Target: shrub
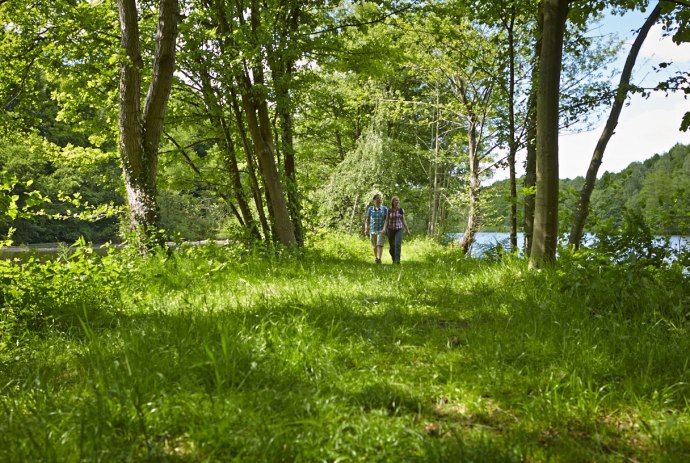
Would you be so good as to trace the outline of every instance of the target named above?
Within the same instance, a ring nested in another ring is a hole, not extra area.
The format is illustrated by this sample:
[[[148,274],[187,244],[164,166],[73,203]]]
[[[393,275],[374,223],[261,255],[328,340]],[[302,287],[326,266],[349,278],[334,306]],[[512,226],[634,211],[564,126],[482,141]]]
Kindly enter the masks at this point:
[[[81,322],[85,320],[97,322],[100,315],[117,310],[121,290],[126,284],[131,288],[132,282],[126,275],[131,271],[127,254],[110,252],[104,256],[97,255],[91,247],[81,241],[69,248],[62,248],[55,259],[42,261],[36,256],[31,256],[22,261],[18,259],[0,261],[0,326],[2,330],[0,336],[0,352],[12,345],[17,345],[23,333],[47,330],[69,331],[74,327],[81,331]]]

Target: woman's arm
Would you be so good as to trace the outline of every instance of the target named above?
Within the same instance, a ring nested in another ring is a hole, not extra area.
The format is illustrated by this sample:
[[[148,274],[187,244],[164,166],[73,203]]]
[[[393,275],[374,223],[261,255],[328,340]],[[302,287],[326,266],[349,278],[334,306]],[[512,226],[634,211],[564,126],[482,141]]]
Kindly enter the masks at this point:
[[[406,230],[408,235],[412,234],[411,233],[410,231],[404,215],[402,217],[402,222]]]
[[[388,221],[390,212],[390,210],[388,210],[386,214],[383,226],[383,230],[382,230],[384,234],[387,232]]]

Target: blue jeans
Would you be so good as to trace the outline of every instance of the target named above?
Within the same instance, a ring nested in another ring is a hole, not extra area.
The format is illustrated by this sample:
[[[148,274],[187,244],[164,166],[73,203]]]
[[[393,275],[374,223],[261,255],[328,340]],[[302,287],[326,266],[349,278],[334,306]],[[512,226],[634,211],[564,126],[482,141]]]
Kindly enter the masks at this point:
[[[389,252],[391,256],[394,263],[399,263],[401,254],[401,246],[403,238],[403,229],[396,230],[388,230]]]

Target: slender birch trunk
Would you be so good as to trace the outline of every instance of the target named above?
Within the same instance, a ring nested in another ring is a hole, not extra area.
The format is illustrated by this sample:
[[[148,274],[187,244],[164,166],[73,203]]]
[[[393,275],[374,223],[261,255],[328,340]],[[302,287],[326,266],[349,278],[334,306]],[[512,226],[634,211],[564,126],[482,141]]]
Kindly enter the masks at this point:
[[[620,114],[629,90],[629,85],[632,72],[637,57],[650,29],[660,17],[661,7],[659,2],[641,28],[630,50],[622,72],[615,99],[606,124],[595,147],[580,195],[578,204],[569,238],[569,245],[578,249],[582,240],[584,228],[589,212],[591,195],[594,188],[598,171],[601,165],[607,144],[615,132]]]

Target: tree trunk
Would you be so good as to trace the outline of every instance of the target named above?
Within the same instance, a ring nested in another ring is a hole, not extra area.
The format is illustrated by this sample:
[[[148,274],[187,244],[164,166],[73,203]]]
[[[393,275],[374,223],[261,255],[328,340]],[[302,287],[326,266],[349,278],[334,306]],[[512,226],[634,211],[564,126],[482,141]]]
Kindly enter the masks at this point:
[[[233,89],[230,93],[231,104],[236,124],[245,154],[247,169],[252,189],[255,206],[257,210],[264,235],[267,242],[272,240],[273,236],[273,231],[267,219],[262,198],[262,192],[256,172],[255,162],[253,154],[252,145],[249,141],[247,135],[247,131],[239,104],[237,95]]]
[[[222,129],[222,140],[221,144],[224,154],[224,161],[231,178],[233,192],[241,213],[241,218],[240,222],[244,222],[251,236],[260,241],[261,235],[249,206],[245,193],[237,160],[235,146],[230,127],[221,105],[220,98],[211,85],[211,78],[206,67],[201,73],[204,98],[211,117],[211,122]],[[221,54],[225,54],[228,48],[232,48],[232,33],[227,17],[223,0],[217,0],[210,5],[216,14],[217,26],[220,38],[219,42]],[[232,87],[232,83],[222,83],[221,88],[222,94],[229,94],[233,97],[231,101],[236,105],[233,92],[227,92],[227,86]],[[263,208],[261,202],[256,205],[260,220],[263,219]],[[238,123],[238,131],[243,142],[246,137],[242,126]],[[251,156],[248,144],[242,143],[248,160]],[[267,225],[264,229],[266,239],[270,240],[270,232]],[[248,161],[248,170],[251,178],[253,174],[252,163]]]
[[[264,70],[263,63],[266,55],[260,51],[260,59],[255,59],[252,66],[245,60],[243,64],[243,72],[238,75],[241,93],[241,101],[249,131],[265,185],[269,208],[278,241],[285,246],[297,245],[294,227],[292,223],[275,157],[275,150],[267,101],[261,90],[265,87]],[[261,26],[260,5],[258,0],[250,0],[249,5],[249,20],[255,44],[258,50],[262,50],[261,42],[258,38]]]
[[[294,148],[293,110],[290,90],[293,85],[295,60],[294,54],[290,52],[290,38],[297,34],[302,16],[301,11],[302,6],[300,2],[293,3],[285,2],[275,12],[274,30],[279,31],[281,37],[271,46],[266,46],[266,55],[268,64],[271,71],[275,94],[275,110],[280,122],[279,138],[281,151],[283,155],[283,164],[285,176],[285,188],[287,196],[287,203],[294,230],[295,237],[298,245],[303,246],[304,240],[302,222],[302,208],[297,181]]]
[[[509,152],[508,157],[511,206],[510,215],[510,236],[511,252],[517,252],[517,200],[516,157],[518,146],[518,142],[516,138],[515,115],[515,41],[514,33],[515,11],[515,4],[513,3],[511,7],[511,15],[510,20],[507,26],[509,46],[509,80],[508,103],[509,131]]]
[[[277,98],[276,109],[280,117],[281,127],[281,144],[283,155],[283,164],[285,172],[286,187],[288,206],[295,233],[295,237],[299,246],[304,246],[304,240],[302,222],[301,202],[300,200],[296,174],[296,169],[294,149],[293,115],[290,106],[287,102],[290,97],[285,81],[280,84],[276,84]],[[286,71],[282,77],[283,79],[292,80],[291,63],[285,63]],[[274,71],[274,81],[276,76]]]
[[[283,190],[275,160],[268,116],[267,107],[261,107],[262,103],[256,103],[254,95],[248,95],[252,90],[251,85],[247,81],[245,91],[242,97],[242,104],[246,120],[265,183],[269,197],[278,240],[282,244],[288,246],[297,244],[292,223],[290,219],[286,201],[283,194]],[[248,81],[248,75],[244,78]]]
[[[229,125],[224,115],[217,95],[211,84],[211,79],[207,69],[200,70],[204,103],[207,109],[208,118],[212,126],[220,129],[221,133],[219,138],[219,142],[223,155],[223,161],[228,173],[232,187],[232,192],[239,209],[238,219],[241,225],[246,227],[251,237],[258,240],[262,238],[247,201],[236,156],[235,146]]]
[[[469,208],[467,225],[460,243],[460,245],[466,255],[469,251],[478,228],[480,184],[479,175],[479,158],[478,147],[477,124],[473,118],[470,118],[469,128],[468,132],[469,138],[469,162],[470,168],[468,194],[469,194]]]
[[[525,166],[524,191],[524,216],[523,220],[524,240],[524,251],[526,256],[530,257],[533,239],[535,202],[536,174],[536,94],[534,94],[532,100],[528,105],[527,138],[527,154]]]
[[[535,44],[534,55],[534,64],[532,72],[531,85],[527,109],[528,113],[527,118],[527,123],[526,146],[527,156],[525,164],[524,195],[524,216],[523,220],[524,240],[524,251],[526,256],[530,257],[533,240],[534,218],[536,178],[536,143],[537,123],[536,118],[537,104],[538,82],[539,63],[541,51],[541,36],[543,32],[543,17],[542,10],[540,5],[538,13],[537,39]]]
[[[539,75],[537,106],[537,173],[534,226],[534,239],[531,249],[529,264],[530,268],[541,268],[555,262],[558,236],[558,205],[559,183],[558,159],[559,109],[560,78],[565,28],[568,10],[568,0],[544,0],[543,5],[544,20]]]
[[[224,156],[223,160],[226,167],[231,178],[233,192],[245,224],[250,236],[257,240],[262,238],[246,198],[238,164],[237,162],[235,145],[227,122],[224,117],[220,117],[219,119],[223,134],[223,140],[222,147],[224,151]]]
[[[569,245],[576,248],[580,247],[584,228],[589,212],[590,199],[595,184],[598,171],[601,165],[606,147],[616,128],[620,114],[628,92],[633,67],[642,45],[647,36],[649,31],[659,18],[661,9],[658,3],[641,28],[630,50],[622,72],[616,96],[606,124],[601,134],[594,151],[592,157],[580,195],[578,204],[569,238]]]
[[[121,67],[120,80],[120,114],[119,118],[120,150],[130,214],[130,229],[148,234],[157,230],[158,212],[156,197],[156,175],[159,145],[163,127],[164,117],[171,89],[175,64],[177,29],[179,13],[177,0],[161,0],[159,8],[159,16],[152,78],[142,114],[140,105],[141,93],[141,69],[143,65],[140,49],[140,41],[136,0],[118,0],[118,8],[120,21],[121,45],[126,55]]]
[[[437,91],[436,106],[436,115],[434,139],[433,138],[434,148],[434,155],[432,165],[432,169],[430,169],[432,190],[430,198],[430,208],[428,234],[431,237],[435,237],[437,233],[440,191],[439,164],[439,122],[440,117],[439,112],[440,110],[438,105],[439,101],[438,93]]]

